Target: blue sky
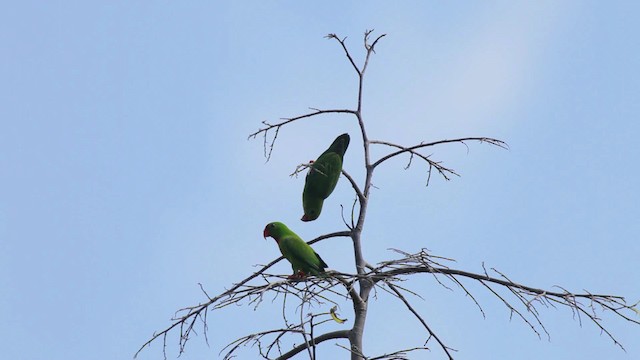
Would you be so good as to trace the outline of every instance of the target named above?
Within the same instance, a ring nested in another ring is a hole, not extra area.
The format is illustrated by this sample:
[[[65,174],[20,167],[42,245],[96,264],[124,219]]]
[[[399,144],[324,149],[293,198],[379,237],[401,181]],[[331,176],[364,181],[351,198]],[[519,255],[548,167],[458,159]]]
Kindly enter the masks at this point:
[[[509,152],[480,144],[442,146],[432,155],[463,175],[448,182],[437,177],[425,188],[425,168],[418,163],[404,172],[405,158],[390,162],[376,173],[364,237],[365,255],[371,264],[393,256],[388,247],[414,252],[425,246],[438,255],[456,258],[458,268],[481,273],[482,261],[531,286],[617,294],[639,300],[638,271],[640,202],[637,135],[640,131],[640,46],[637,2],[553,1],[529,2],[326,2],[123,2],[22,1],[5,4],[0,15],[0,297],[0,354],[6,359],[129,359],[153,331],[163,329],[176,309],[205,300],[197,284],[216,294],[278,255],[275,243],[261,239],[264,224],[280,219],[306,239],[342,229],[339,204],[350,204],[354,197],[347,183],[341,181],[317,222],[300,223],[303,178],[288,177],[297,164],[316,157],[338,133],[358,131],[352,118],[334,116],[301,122],[282,129],[271,162],[264,163],[261,140],[246,140],[262,121],[301,114],[309,108],[354,107],[356,78],[337,43],[323,39],[328,32],[344,36],[357,59],[362,60],[361,37],[366,28],[385,34],[368,69],[363,111],[371,138],[406,144],[464,136],[490,136],[509,142]],[[426,300],[411,299],[446,343],[457,350],[456,359],[537,358],[640,359],[640,328],[607,316],[606,324],[628,350],[622,352],[589,323],[579,324],[566,309],[541,311],[552,341],[540,340],[485,290],[471,286],[488,315],[485,320],[462,291],[444,291],[427,276],[410,283]],[[239,336],[278,325],[280,306],[266,302],[257,311],[243,306],[210,314],[210,348],[201,337],[192,339],[182,359],[215,358],[222,347]],[[420,344],[425,335],[397,301],[383,294],[371,303],[364,349],[371,356]],[[330,240],[314,246],[333,269],[353,271],[349,242]],[[354,136],[344,166],[357,180],[363,180],[361,143]],[[322,359],[347,356],[332,341],[321,346]],[[162,358],[160,342],[142,352],[141,359]],[[177,334],[171,334],[168,356],[177,355]],[[429,358],[441,358],[442,354],[433,343]],[[253,349],[245,349],[240,358],[254,358]],[[273,271],[290,272],[284,262]],[[341,313],[352,319],[346,302]]]

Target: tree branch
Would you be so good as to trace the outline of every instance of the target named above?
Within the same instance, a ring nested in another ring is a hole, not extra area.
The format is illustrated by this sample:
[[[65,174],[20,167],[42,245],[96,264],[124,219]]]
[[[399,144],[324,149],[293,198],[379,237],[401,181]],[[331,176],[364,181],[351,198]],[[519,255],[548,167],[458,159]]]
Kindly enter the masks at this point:
[[[507,300],[495,291],[488,283],[499,285],[509,290],[523,305],[548,335],[547,331],[540,319],[533,303],[538,302],[545,304],[557,304],[565,306],[577,313],[585,315],[618,346],[624,350],[624,348],[613,335],[602,325],[602,321],[595,312],[598,305],[602,311],[609,310],[622,319],[640,325],[640,321],[632,318],[623,312],[630,312],[637,313],[636,304],[631,305],[627,304],[624,298],[620,296],[586,293],[572,293],[564,289],[560,292],[541,289],[521,284],[510,280],[503,274],[494,269],[502,278],[491,277],[486,273],[480,274],[439,266],[434,266],[434,261],[431,260],[432,256],[423,249],[420,253],[412,254],[405,253],[405,258],[383,262],[380,266],[373,268],[369,274],[374,282],[384,281],[387,285],[398,280],[400,276],[405,276],[420,273],[439,274],[447,276],[460,284],[456,277],[472,279],[478,281],[494,295],[499,298],[512,313],[516,313],[521,319],[531,327],[536,334],[540,335],[533,324]],[[589,305],[582,304],[578,299],[589,300]]]
[[[424,347],[413,347],[415,348],[410,348],[397,351],[387,354],[366,359],[369,360],[406,360],[410,359],[405,355],[409,352],[421,350],[429,350],[428,348]]]
[[[291,118],[282,118],[283,121],[273,124],[266,121],[261,121],[265,128],[260,128],[255,132],[249,135],[247,139],[255,139],[259,134],[263,133],[263,138],[264,156],[268,159],[265,161],[269,161],[278,135],[281,127],[288,124],[301,119],[308,118],[320,115],[327,114],[338,113],[355,114],[355,111],[347,109],[335,109],[327,110],[313,109],[312,107],[313,112]],[[267,133],[274,128],[275,134],[269,145],[268,146]],[[269,149],[267,152],[267,146]]]
[[[386,34],[382,34],[377,37],[373,42],[374,43],[369,44],[369,39],[374,30],[370,30],[366,30],[365,32],[364,39],[364,46],[367,52],[366,53],[364,64],[361,72],[360,73],[360,77],[362,78],[368,66],[369,61],[371,53],[375,53],[375,46],[378,42],[381,39],[386,36]]]
[[[343,168],[342,173],[347,179],[351,184],[361,205],[365,199],[364,195],[353,178],[352,178]]]
[[[307,349],[312,344],[316,345],[328,340],[337,339],[343,338],[348,339],[350,330],[340,330],[323,334],[310,340],[306,343],[301,344],[295,347],[291,350],[277,358],[277,360],[283,360],[291,358],[295,355]]]
[[[205,291],[208,301],[197,305],[183,308],[175,313],[186,312],[183,316],[174,316],[172,319],[173,323],[162,331],[154,333],[150,339],[141,346],[135,354],[134,359],[146,347],[160,337],[163,337],[163,352],[166,359],[166,336],[169,332],[177,327],[180,327],[179,353],[184,352],[184,348],[190,337],[190,334],[194,331],[195,321],[203,316],[208,308],[219,302],[222,302],[212,308],[217,309],[230,304],[229,299],[237,299],[238,296],[247,296],[247,291],[242,291],[241,288],[250,281],[264,274],[267,269],[268,269],[285,258],[281,256],[271,262],[241,281],[237,283],[229,289],[212,298]],[[320,236],[308,242],[309,245],[329,238],[338,237],[350,237],[351,231],[340,231]],[[287,281],[276,284],[269,284],[270,287],[258,288],[260,289],[253,288],[254,291],[260,291],[263,293],[277,285],[288,282]]]
[[[414,150],[422,148],[429,147],[441,144],[452,143],[461,143],[465,145],[465,141],[472,141],[485,142],[504,149],[508,149],[508,145],[504,142],[500,140],[486,137],[465,137],[467,138],[448,139],[427,143],[423,143],[408,147],[398,145],[383,141],[375,140],[369,141],[373,144],[380,144],[402,149],[382,157],[371,165],[373,169],[385,161],[391,158],[404,153],[409,152],[412,154],[418,154]],[[431,164],[427,157],[423,160],[425,160]]]
[[[345,41],[348,37],[341,39],[335,34],[331,33],[327,35],[326,34],[325,38],[330,39],[334,39],[339,42],[343,49],[349,61],[359,76],[361,75],[361,71],[360,70],[353,59],[346,46]]]
[[[450,348],[446,346],[432,330],[421,316],[411,305],[408,301],[396,287],[396,286],[390,283],[387,283],[388,286],[405,305],[410,312],[418,319],[425,328],[429,334],[429,338],[433,337],[437,342],[446,354],[450,360],[454,360],[450,352],[449,353]],[[426,344],[429,339],[427,339]]]
[[[431,155],[425,156],[416,151],[403,146],[383,141],[371,141],[371,143],[385,145],[401,149],[406,152],[410,153],[410,157],[405,169],[406,170],[410,168],[414,155],[420,158],[425,161],[428,165],[428,174],[426,184],[428,187],[431,177],[432,173],[432,169],[435,168],[442,177],[446,180],[450,180],[450,177],[448,175],[460,176],[455,170],[448,168],[442,165],[441,162],[437,162],[430,159]],[[380,162],[372,166],[377,166],[382,162]],[[398,152],[397,155],[401,154],[401,152]],[[388,158],[384,160],[388,160]]]

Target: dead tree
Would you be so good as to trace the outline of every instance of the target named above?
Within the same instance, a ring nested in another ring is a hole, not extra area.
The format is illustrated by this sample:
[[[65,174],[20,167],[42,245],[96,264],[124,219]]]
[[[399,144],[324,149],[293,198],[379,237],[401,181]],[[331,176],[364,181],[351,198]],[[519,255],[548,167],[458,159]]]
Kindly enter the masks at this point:
[[[309,244],[333,238],[349,238],[353,245],[354,273],[329,272],[327,277],[311,277],[301,280],[266,272],[283,257],[274,260],[220,294],[212,297],[201,287],[206,299],[199,304],[178,310],[170,325],[143,344],[136,354],[156,340],[163,342],[163,354],[165,358],[168,335],[177,332],[178,354],[183,352],[187,343],[201,326],[207,342],[207,315],[233,304],[242,304],[258,308],[266,298],[281,301],[283,322],[281,326],[251,333],[228,344],[221,352],[225,359],[231,359],[243,346],[250,345],[265,359],[289,359],[299,354],[316,360],[316,347],[329,340],[336,340],[352,360],[406,359],[409,352],[425,350],[431,343],[441,348],[449,359],[453,359],[453,349],[441,338],[409,300],[408,295],[420,295],[401,285],[403,280],[422,274],[430,275],[437,283],[446,288],[457,287],[472,300],[484,317],[484,311],[475,295],[468,290],[468,284],[477,283],[504,305],[513,317],[518,318],[540,337],[550,335],[539,317],[541,308],[568,308],[580,322],[589,322],[612,340],[615,345],[623,347],[605,325],[601,314],[608,314],[638,325],[636,304],[628,304],[622,296],[595,294],[589,292],[575,293],[560,287],[553,291],[517,283],[494,268],[477,273],[451,268],[452,259],[436,256],[423,248],[416,254],[394,249],[397,258],[372,265],[363,256],[361,235],[364,228],[374,172],[382,163],[399,156],[408,156],[407,169],[415,159],[424,162],[428,185],[433,171],[447,180],[459,174],[426,154],[424,150],[451,143],[466,144],[476,142],[507,149],[507,144],[500,140],[488,137],[468,137],[427,142],[407,146],[369,138],[362,114],[363,96],[363,82],[368,65],[378,43],[385,35],[372,38],[372,30],[364,33],[365,58],[361,65],[355,62],[343,38],[331,33],[325,37],[338,43],[358,78],[358,95],[355,109],[312,109],[309,113],[271,123],[264,121],[263,126],[248,138],[263,137],[265,158],[270,158],[281,129],[289,124],[331,114],[348,115],[358,122],[364,154],[365,179],[360,185],[344,170],[343,174],[353,189],[356,198],[349,214],[342,219],[347,229],[326,234],[311,240]],[[422,326],[425,332],[425,342],[409,349],[389,349],[388,353],[380,355],[367,355],[363,340],[369,302],[373,299],[371,291],[383,291],[395,297]],[[329,322],[344,322],[335,311],[337,302],[346,300],[352,304],[354,318],[348,329],[322,332],[322,326]],[[391,148],[387,154],[377,159],[371,159],[370,149],[373,145]],[[293,337],[303,341],[297,345],[287,347],[284,341]],[[294,307],[297,318],[292,321],[287,315],[287,309]],[[294,175],[304,170],[309,164],[297,166]]]

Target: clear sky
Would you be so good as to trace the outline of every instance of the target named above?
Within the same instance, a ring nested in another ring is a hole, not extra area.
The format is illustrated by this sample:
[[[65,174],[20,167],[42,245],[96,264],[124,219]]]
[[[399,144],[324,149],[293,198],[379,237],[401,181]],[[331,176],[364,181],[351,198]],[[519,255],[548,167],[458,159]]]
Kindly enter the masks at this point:
[[[392,257],[390,246],[413,252],[425,246],[438,255],[456,258],[458,268],[482,273],[482,262],[532,286],[625,295],[631,301],[640,299],[638,265],[640,222],[639,159],[640,107],[640,3],[636,1],[438,2],[249,1],[239,2],[201,1],[16,1],[3,4],[0,19],[0,357],[6,359],[129,359],[152,333],[167,326],[175,310],[205,300],[197,284],[216,294],[280,254],[273,242],[261,239],[265,223],[282,220],[305,239],[343,229],[339,206],[351,204],[354,195],[345,181],[340,182],[318,222],[300,223],[303,177],[289,178],[296,165],[314,158],[341,132],[353,134],[344,168],[362,181],[362,150],[353,118],[333,116],[300,122],[282,129],[271,161],[265,164],[261,140],[246,140],[261,122],[304,113],[308,107],[335,108],[355,106],[356,77],[336,43],[322,38],[329,32],[344,36],[358,60],[362,60],[362,33],[369,28],[389,35],[380,42],[369,68],[363,107],[370,137],[408,145],[445,138],[488,135],[509,142],[509,152],[483,144],[443,146],[430,151],[463,176],[449,181],[434,177],[428,188],[422,163],[404,172],[405,158],[390,162],[376,174],[364,236],[365,255],[372,264]],[[425,298],[411,300],[443,340],[457,351],[456,359],[640,359],[640,327],[606,316],[606,324],[628,350],[622,351],[589,322],[580,325],[566,309],[540,309],[552,340],[539,339],[483,288],[469,285],[487,313],[485,320],[461,290],[445,291],[426,275],[409,284]],[[209,348],[202,337],[192,339],[182,359],[215,359],[224,345],[242,335],[279,325],[279,304],[266,302],[258,309],[236,307],[209,314]],[[421,344],[426,335],[398,301],[382,293],[371,302],[364,351],[370,356]],[[314,246],[332,269],[353,272],[349,241],[333,239]],[[347,357],[334,342],[325,342],[319,351],[323,359]],[[160,342],[142,352],[141,360],[162,358]],[[171,333],[167,350],[171,359],[177,354],[177,333]],[[412,358],[443,358],[433,342],[432,351]],[[256,358],[255,350],[247,348],[239,358]],[[282,262],[273,271],[288,273],[291,268]],[[347,301],[340,314],[353,319]]]

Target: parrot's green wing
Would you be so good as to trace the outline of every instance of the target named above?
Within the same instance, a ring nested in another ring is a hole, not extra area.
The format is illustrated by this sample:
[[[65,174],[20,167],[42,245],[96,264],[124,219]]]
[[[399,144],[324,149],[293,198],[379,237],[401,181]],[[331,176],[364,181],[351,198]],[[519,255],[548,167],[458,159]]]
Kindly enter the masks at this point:
[[[348,134],[343,134],[336,138],[329,148],[311,165],[305,180],[305,186],[303,192],[303,206],[304,212],[303,221],[311,221],[317,219],[321,212],[324,199],[328,198],[335,188],[341,174],[344,154],[348,146],[350,139]]]
[[[338,154],[334,153],[324,153],[317,161],[313,163],[307,175],[303,195],[303,205],[304,213],[303,220],[309,221],[317,219],[321,212],[324,200],[330,195],[335,188],[339,178],[342,166],[342,160]]]
[[[278,243],[282,253],[290,262],[295,273],[301,270],[306,274],[317,275],[324,272],[328,266],[316,252],[305,242],[295,234],[291,234],[282,237]]]
[[[342,168],[342,157],[338,154],[334,152],[322,154],[311,166],[309,171],[306,177],[305,188],[304,192],[306,192],[325,199],[333,192],[339,179]]]

